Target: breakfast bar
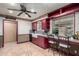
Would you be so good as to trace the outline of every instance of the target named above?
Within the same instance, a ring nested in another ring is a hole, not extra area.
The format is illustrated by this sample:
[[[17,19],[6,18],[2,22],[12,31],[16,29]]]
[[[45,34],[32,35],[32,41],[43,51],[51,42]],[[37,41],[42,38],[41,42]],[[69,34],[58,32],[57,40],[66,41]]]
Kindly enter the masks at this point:
[[[33,43],[40,47],[45,49],[48,48],[48,39],[46,35],[38,34],[32,34],[32,43]]]
[[[67,39],[65,41],[64,36],[62,39],[58,38],[58,39],[53,37],[49,37],[49,41],[52,41],[57,43],[58,42],[60,43],[58,44],[60,48],[56,48],[67,54],[68,53],[70,55],[79,55],[79,40],[75,39],[71,40]],[[67,47],[68,47],[68,48],[67,49]]]

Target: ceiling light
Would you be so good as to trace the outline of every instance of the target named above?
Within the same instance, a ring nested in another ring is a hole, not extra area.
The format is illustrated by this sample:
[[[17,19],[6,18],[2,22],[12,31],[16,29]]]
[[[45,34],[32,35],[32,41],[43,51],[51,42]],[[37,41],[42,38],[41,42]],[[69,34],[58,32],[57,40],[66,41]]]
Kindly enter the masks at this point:
[[[34,12],[34,9],[31,9],[31,12]]]
[[[9,3],[13,6],[17,3]]]
[[[11,10],[9,10],[9,13],[13,13],[13,11]]]

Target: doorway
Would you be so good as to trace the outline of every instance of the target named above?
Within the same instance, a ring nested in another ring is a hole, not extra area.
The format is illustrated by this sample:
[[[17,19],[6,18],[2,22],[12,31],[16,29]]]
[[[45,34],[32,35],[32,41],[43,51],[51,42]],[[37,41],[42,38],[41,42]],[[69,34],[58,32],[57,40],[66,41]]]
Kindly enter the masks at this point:
[[[17,21],[11,20],[4,20],[3,23],[3,47],[4,45],[5,44],[11,42],[17,42],[18,40],[18,33],[17,29],[18,31]]]

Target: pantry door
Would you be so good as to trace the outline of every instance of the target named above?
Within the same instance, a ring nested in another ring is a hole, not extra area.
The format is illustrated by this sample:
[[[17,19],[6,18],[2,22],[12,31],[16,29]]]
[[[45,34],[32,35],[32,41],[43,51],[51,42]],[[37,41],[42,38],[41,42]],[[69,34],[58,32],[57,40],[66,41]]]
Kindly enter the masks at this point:
[[[15,21],[5,20],[4,23],[4,44],[10,42],[16,42],[17,38],[17,22]]]

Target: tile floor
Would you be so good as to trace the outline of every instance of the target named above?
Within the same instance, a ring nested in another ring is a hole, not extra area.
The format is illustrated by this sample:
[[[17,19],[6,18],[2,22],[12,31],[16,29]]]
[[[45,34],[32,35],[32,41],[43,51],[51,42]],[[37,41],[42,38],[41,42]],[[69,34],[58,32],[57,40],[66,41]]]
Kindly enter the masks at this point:
[[[53,53],[51,50],[48,52],[48,49],[45,49],[41,48],[30,42],[28,42],[20,44],[16,44],[15,42],[10,42],[12,43],[6,43],[4,47],[5,48],[0,48],[0,56],[54,56]],[[56,54],[55,57],[56,56],[60,55],[56,52]]]

